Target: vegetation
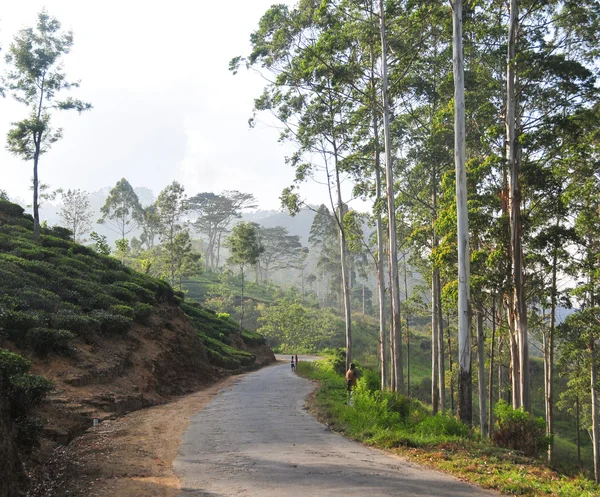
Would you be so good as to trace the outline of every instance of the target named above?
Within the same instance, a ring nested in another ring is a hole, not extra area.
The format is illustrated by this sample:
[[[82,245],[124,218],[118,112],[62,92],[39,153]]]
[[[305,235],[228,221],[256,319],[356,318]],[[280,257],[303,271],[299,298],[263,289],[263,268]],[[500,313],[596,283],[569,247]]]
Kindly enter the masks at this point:
[[[62,66],[62,57],[70,52],[73,44],[73,36],[71,32],[62,32],[60,22],[43,10],[39,14],[35,27],[21,30],[9,48],[6,57],[9,68],[4,79],[6,87],[16,100],[29,108],[30,116],[14,124],[8,133],[7,142],[9,151],[27,161],[33,161],[33,199],[34,237],[40,234],[39,201],[40,186],[38,172],[39,158],[57,141],[62,137],[62,129],[52,129],[50,125],[52,110],[74,110],[80,113],[92,108],[90,104],[70,97],[59,101],[57,93],[79,86],[78,82],[68,82]]]
[[[125,334],[134,323],[146,324],[155,307],[165,304],[180,306],[190,319],[207,348],[210,357],[216,365],[235,369],[253,364],[255,358],[252,354],[236,349],[231,336],[240,330],[229,316],[217,316],[215,312],[183,301],[183,293],[174,291],[165,281],[137,272],[123,265],[116,259],[70,241],[71,232],[42,228],[39,243],[32,240],[33,220],[16,205],[0,199],[0,276],[4,280],[0,292],[0,341],[9,340],[20,348],[41,355],[74,353],[71,343],[75,336],[88,343],[95,343],[107,334]],[[261,343],[263,337],[247,331],[241,337],[249,343]]]
[[[311,407],[319,417],[335,430],[351,438],[373,446],[393,451],[420,463],[448,472],[473,483],[508,494],[528,495],[532,496],[559,495],[563,497],[591,497],[597,495],[597,486],[582,476],[564,476],[549,469],[542,463],[517,450],[508,443],[509,449],[488,444],[473,437],[470,429],[451,415],[440,413],[432,415],[428,406],[394,392],[380,392],[378,374],[368,369],[360,368],[361,374],[349,405],[343,376],[344,354],[342,350],[342,354],[328,353],[326,359],[312,363],[303,361],[298,364],[298,373],[311,379],[319,381],[320,385]],[[525,412],[513,409],[505,403],[499,416],[500,420],[497,429],[501,432],[508,421],[518,426],[521,434],[537,434],[540,443],[537,448],[545,448],[543,422],[536,420],[532,432]]]

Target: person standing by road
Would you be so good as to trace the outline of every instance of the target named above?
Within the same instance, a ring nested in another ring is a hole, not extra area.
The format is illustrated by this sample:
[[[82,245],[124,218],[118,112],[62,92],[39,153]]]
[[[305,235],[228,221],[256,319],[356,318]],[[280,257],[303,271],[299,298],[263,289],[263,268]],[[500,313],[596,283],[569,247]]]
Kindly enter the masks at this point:
[[[348,398],[347,403],[349,406],[352,402],[351,401],[352,391],[356,384],[358,376],[358,372],[355,367],[354,363],[350,363],[349,369],[346,373],[345,378]]]

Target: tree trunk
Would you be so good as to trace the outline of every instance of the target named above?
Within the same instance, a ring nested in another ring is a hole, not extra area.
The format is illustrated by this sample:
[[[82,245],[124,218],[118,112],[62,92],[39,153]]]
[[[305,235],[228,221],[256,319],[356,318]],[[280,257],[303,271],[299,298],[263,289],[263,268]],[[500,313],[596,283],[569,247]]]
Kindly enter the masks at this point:
[[[478,384],[479,406],[479,419],[481,435],[483,439],[488,438],[487,412],[485,382],[485,369],[484,328],[483,306],[479,303],[477,311],[477,336],[478,358]],[[491,390],[491,383],[490,385],[490,392]]]
[[[389,337],[390,341],[389,352],[390,380],[390,390],[396,393],[397,389],[397,384],[396,382],[397,378],[394,372],[396,369],[396,358],[395,349],[396,345],[394,337],[394,332],[393,323],[394,322],[390,321],[389,328]],[[393,304],[391,292],[392,281],[391,270],[391,264],[389,260],[389,252],[388,254],[388,286],[390,289],[390,309],[393,309]]]
[[[39,193],[38,166],[40,151],[40,147],[36,141],[35,149],[36,148],[34,155],[33,182],[33,206],[34,228],[34,239],[38,241],[40,234],[40,229],[39,206]]]
[[[338,206],[338,222],[340,250],[340,257],[342,277],[342,285],[345,322],[346,352],[346,370],[348,370],[352,361],[351,317],[350,294],[347,261],[347,252],[345,234],[343,227],[344,211],[344,207],[341,194],[341,183],[339,171],[339,166],[337,156],[337,150],[334,143],[334,151],[335,171]]]
[[[596,350],[596,346],[593,340],[592,340],[589,345],[591,353],[591,396],[592,421],[592,437],[593,449],[594,471],[594,477],[596,484],[600,483],[600,430],[599,425],[600,421],[598,411],[599,402],[598,393],[596,388],[598,379],[597,377]]]
[[[493,389],[494,367],[495,340],[496,328],[496,309],[495,305],[496,299],[494,294],[492,297],[492,307],[491,311],[492,317],[491,321],[492,327],[492,332],[490,346],[490,364],[489,369],[488,392],[488,401],[489,406],[488,413],[488,427],[489,433],[493,433]]]
[[[405,327],[406,333],[407,365],[406,372],[407,370],[407,376],[406,380],[407,384],[407,397],[411,397],[410,376],[410,334],[409,320],[410,318],[408,300],[407,273],[406,254],[407,253],[403,253],[404,279],[405,300],[406,314],[406,323]]]
[[[525,297],[523,261],[521,208],[520,167],[519,148],[517,134],[517,77],[516,68],[517,40],[519,25],[517,0],[510,0],[510,11],[507,68],[507,99],[506,122],[507,148],[507,161],[510,171],[510,220],[511,232],[513,300],[514,310],[515,332],[517,336],[519,368],[519,390],[518,407],[522,407],[527,411],[531,411],[530,396],[529,361],[527,325],[527,311]]]
[[[439,365],[438,360],[438,336],[439,328],[437,323],[439,316],[438,310],[437,283],[436,272],[439,270],[435,267],[432,272],[431,309],[431,393],[432,411],[433,415],[437,414],[439,409],[439,397],[438,378],[439,380],[438,369]]]
[[[550,328],[547,340],[547,367],[546,390],[546,428],[547,434],[550,438],[550,442],[548,448],[548,464],[553,465],[553,448],[554,420],[553,412],[554,402],[553,376],[554,362],[554,341],[556,317],[557,297],[557,279],[558,251],[555,244],[553,255],[552,279],[551,298],[550,321]],[[556,224],[558,226],[558,218]]]
[[[451,408],[451,412],[453,416],[455,414],[454,395],[454,390],[453,367],[452,352],[451,339],[450,326],[448,326],[447,329],[448,353],[449,368],[450,376],[450,390]],[[450,316],[447,316],[448,323],[450,323]]]
[[[441,295],[441,288],[440,273],[438,269],[436,277],[437,281],[437,298],[438,302],[437,307],[438,317],[437,321],[438,329],[437,333],[438,347],[437,345],[438,353],[438,382],[439,394],[440,410],[443,412],[446,408],[445,370],[444,348],[443,325],[443,313]]]
[[[512,394],[512,407],[517,410],[520,406],[520,380],[519,357],[518,340],[516,335],[515,326],[514,314],[512,306],[507,312],[507,316],[509,325],[510,351],[510,370]],[[512,302],[513,298],[509,298],[510,302]]]
[[[218,268],[220,260],[220,256],[221,240],[222,232],[219,232],[217,240],[217,247],[216,260],[214,265],[215,269]]]
[[[243,298],[244,294],[244,267],[242,264],[241,269],[241,287],[240,308],[240,333],[242,332],[243,328],[244,306],[244,302]]]
[[[454,0],[452,4],[453,16],[453,59],[455,115],[455,149],[454,153],[456,172],[457,230],[458,252],[458,326],[459,348],[459,380],[458,413],[460,420],[470,426],[472,422],[472,390],[471,367],[470,320],[470,267],[467,198],[465,136],[465,111],[464,88],[463,48],[462,39],[462,0]]]
[[[579,400],[579,396],[577,396],[576,401],[576,436],[577,454],[578,466],[581,470],[581,451],[580,428],[580,413]]]
[[[398,263],[396,237],[396,229],[394,181],[392,162],[390,124],[389,113],[390,109],[388,89],[387,41],[384,2],[379,0],[380,18],[380,30],[382,50],[381,62],[382,66],[383,121],[386,164],[386,186],[388,218],[391,282],[390,289],[392,301],[392,324],[395,343],[398,348],[395,352],[394,376],[396,377],[396,389],[403,394],[404,387],[401,332]]]

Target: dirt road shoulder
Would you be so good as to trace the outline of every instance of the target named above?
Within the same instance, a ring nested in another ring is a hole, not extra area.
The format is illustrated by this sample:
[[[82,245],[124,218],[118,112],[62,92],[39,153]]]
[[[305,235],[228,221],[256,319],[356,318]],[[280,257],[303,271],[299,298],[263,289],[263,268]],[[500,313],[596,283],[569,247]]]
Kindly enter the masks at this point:
[[[172,469],[172,463],[177,455],[181,442],[181,437],[187,428],[192,415],[200,410],[223,389],[239,380],[241,376],[234,376],[224,379],[201,391],[185,396],[166,404],[134,412],[112,421],[106,421],[91,429],[68,445],[56,451],[51,461],[46,465],[45,470],[32,475],[32,485],[28,497],[58,497],[75,496],[98,497],[174,497],[179,489],[179,481]]]

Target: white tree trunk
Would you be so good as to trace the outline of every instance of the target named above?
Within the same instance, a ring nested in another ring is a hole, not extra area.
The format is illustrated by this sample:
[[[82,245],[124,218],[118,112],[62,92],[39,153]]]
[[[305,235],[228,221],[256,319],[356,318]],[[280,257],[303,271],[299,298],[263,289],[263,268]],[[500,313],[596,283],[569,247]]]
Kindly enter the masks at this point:
[[[431,366],[431,383],[432,381],[431,392],[432,412],[435,416],[439,409],[438,368],[438,333],[439,329],[437,321],[439,317],[437,291],[437,282],[436,273],[439,269],[435,268],[432,272],[431,308]]]
[[[453,16],[453,59],[455,114],[455,151],[457,218],[458,264],[458,308],[459,376],[458,412],[460,420],[470,426],[472,422],[472,390],[471,367],[470,320],[470,266],[468,220],[466,169],[464,76],[462,30],[462,0],[454,0],[452,4]]]
[[[484,323],[483,308],[480,304],[477,314],[477,329],[478,381],[479,409],[479,418],[481,436],[484,439],[488,437],[487,413],[485,381],[485,353],[484,344],[485,340],[484,333]]]
[[[517,40],[519,25],[517,0],[510,0],[510,10],[507,67],[507,99],[506,122],[507,144],[507,161],[510,172],[510,214],[513,281],[515,331],[518,345],[520,381],[518,405],[528,411],[531,411],[530,398],[529,361],[527,323],[527,312],[524,287],[523,254],[522,243],[520,171],[520,165],[519,148],[517,134],[517,96],[516,92],[517,78],[516,66]]]
[[[396,237],[395,197],[394,192],[390,128],[389,109],[387,50],[386,25],[384,4],[383,0],[379,0],[380,18],[380,29],[382,49],[382,78],[383,114],[386,172],[386,187],[388,214],[389,242],[389,253],[391,277],[390,289],[392,302],[392,324],[394,340],[397,350],[395,350],[394,373],[396,380],[396,390],[402,393],[404,389],[400,310],[398,263]]]
[[[592,437],[593,447],[594,469],[594,477],[596,483],[600,483],[600,429],[599,425],[600,421],[598,413],[599,402],[598,393],[596,389],[598,379],[597,376],[597,369],[596,358],[597,354],[596,350],[596,346],[592,340],[590,345],[591,351],[591,394],[592,416]]]

